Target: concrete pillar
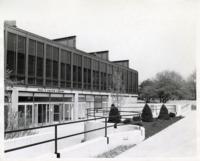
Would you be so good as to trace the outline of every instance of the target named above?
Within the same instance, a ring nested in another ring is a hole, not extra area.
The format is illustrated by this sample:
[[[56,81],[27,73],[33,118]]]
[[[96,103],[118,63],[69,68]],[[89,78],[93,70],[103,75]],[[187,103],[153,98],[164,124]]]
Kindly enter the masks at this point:
[[[182,105],[176,105],[176,116],[181,116],[182,115],[181,106]]]
[[[11,100],[11,108],[9,112],[10,117],[13,117],[13,113],[14,115],[17,111],[18,113],[18,89],[14,87],[13,87],[12,91]],[[18,123],[18,116],[17,114],[15,118],[16,126],[19,126],[17,125]],[[11,122],[10,123],[11,120],[10,119],[12,118],[8,118],[9,125]]]
[[[11,106],[12,112],[17,112],[18,110],[18,89],[14,87],[12,91],[11,102]]]
[[[75,92],[74,99],[74,105],[73,116],[73,120],[78,120],[78,92]]]
[[[108,107],[111,107],[112,102],[112,98],[110,92],[108,95]]]

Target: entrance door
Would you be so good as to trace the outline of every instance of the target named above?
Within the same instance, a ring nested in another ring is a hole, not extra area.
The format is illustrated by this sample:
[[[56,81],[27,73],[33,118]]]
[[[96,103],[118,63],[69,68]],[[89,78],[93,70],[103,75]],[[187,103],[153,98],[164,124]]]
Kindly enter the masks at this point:
[[[54,115],[54,122],[59,122],[60,120],[60,108],[59,104],[55,104],[53,105]]]

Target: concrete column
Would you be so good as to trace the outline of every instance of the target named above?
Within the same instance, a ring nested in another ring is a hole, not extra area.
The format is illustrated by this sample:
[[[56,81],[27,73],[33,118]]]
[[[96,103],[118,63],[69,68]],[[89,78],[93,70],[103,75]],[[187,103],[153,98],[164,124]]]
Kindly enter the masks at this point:
[[[18,92],[17,88],[14,87],[12,91],[11,100],[11,111],[9,111],[9,115],[13,114],[17,112],[18,112]],[[15,120],[17,125],[18,121],[18,116],[17,114],[15,119],[17,120]]]
[[[73,120],[78,120],[78,92],[75,92],[74,99],[74,105],[73,116]]]
[[[110,107],[111,107],[112,102],[112,98],[110,92],[108,95],[108,108]],[[107,111],[108,110],[110,109],[107,109]]]
[[[176,105],[176,116],[181,116],[182,115],[181,106],[182,105]]]
[[[11,106],[12,112],[17,112],[18,110],[18,89],[14,87],[12,91],[11,102]]]

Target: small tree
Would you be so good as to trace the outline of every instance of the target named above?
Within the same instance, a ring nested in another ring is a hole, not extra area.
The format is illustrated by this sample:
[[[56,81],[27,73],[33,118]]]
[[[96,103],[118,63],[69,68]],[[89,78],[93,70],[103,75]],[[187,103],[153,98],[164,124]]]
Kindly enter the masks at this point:
[[[120,96],[122,95],[120,94],[125,93],[125,85],[122,78],[122,72],[121,72],[118,70],[114,70],[112,77],[112,85],[113,86],[109,87],[111,91],[112,102],[116,105],[117,109],[118,108],[122,105],[123,101],[123,97]]]
[[[149,106],[147,105],[149,104],[145,104],[144,109],[143,107],[141,118],[142,116],[142,121],[147,122],[152,122],[153,121],[153,117],[152,112]]]
[[[159,119],[165,120],[170,118],[169,117],[168,110],[164,104],[163,104],[160,110],[160,112],[158,118]]]

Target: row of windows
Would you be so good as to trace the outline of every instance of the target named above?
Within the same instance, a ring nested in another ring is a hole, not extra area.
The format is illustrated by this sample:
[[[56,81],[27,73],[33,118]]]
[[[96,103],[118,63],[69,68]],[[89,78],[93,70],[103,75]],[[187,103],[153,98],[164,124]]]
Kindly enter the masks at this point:
[[[114,72],[118,72],[120,76],[121,82],[120,84],[122,85],[121,90],[128,93],[137,93],[138,79],[137,73],[132,72],[127,70],[116,67],[109,64],[92,59],[88,57],[84,57],[75,53],[72,54],[71,52],[52,46],[48,44],[45,47],[45,44],[35,40],[29,39],[27,42],[25,37],[14,34],[8,32],[7,41],[7,69],[11,70],[11,79],[17,80],[19,83],[33,85],[38,85],[52,87],[57,87],[82,89],[90,90],[90,89],[106,91],[109,90],[114,89],[115,84],[113,82],[117,80],[114,76]],[[26,53],[26,48],[28,44],[28,53]],[[26,60],[28,60],[27,64],[28,68],[26,70]],[[27,77],[27,83],[25,80]]]

